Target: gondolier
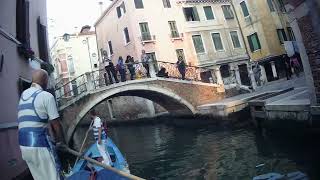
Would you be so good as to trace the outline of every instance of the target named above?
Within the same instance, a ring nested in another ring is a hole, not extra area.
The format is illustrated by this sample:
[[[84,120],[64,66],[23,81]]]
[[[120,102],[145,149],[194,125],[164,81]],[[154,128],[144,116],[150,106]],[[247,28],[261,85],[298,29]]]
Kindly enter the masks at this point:
[[[52,180],[61,179],[60,174],[60,168],[53,143],[54,142],[63,143],[63,138],[59,121],[59,116],[56,105],[54,96],[43,90],[47,88],[48,79],[48,75],[46,71],[42,70],[36,70],[32,76],[32,83],[31,87],[24,91],[21,96],[19,103],[18,110],[19,141],[22,157],[26,162],[32,175],[35,180],[44,180],[42,179]]]
[[[111,162],[109,153],[106,151],[107,135],[102,122],[100,118],[98,117],[96,112],[95,110],[91,110],[90,112],[91,118],[93,121],[93,127],[92,125],[94,138],[96,140],[96,144],[101,156],[102,156],[103,160],[102,164],[103,163],[107,165],[111,165]]]

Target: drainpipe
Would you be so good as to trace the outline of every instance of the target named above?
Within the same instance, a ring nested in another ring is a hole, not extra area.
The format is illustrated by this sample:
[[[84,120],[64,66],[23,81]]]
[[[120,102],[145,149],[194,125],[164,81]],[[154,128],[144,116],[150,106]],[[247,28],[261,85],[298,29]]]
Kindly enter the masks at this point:
[[[235,15],[236,20],[239,27],[240,32],[241,36],[242,37],[246,52],[249,58],[249,63],[251,58],[249,52],[248,47],[245,40],[242,28],[240,24],[239,18],[238,17],[237,12],[234,5],[233,0],[230,1],[230,2]]]

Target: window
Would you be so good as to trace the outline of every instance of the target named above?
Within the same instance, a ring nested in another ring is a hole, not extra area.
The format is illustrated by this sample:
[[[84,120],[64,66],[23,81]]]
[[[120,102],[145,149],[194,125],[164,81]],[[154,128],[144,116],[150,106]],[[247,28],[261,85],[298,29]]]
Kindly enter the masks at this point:
[[[234,49],[235,48],[241,48],[241,46],[238,35],[237,31],[231,31],[230,34],[232,41]]]
[[[187,8],[183,8],[184,14],[187,22],[188,21],[200,21],[196,7],[185,7]]]
[[[171,8],[170,0],[162,0],[163,2],[164,8]]]
[[[124,31],[125,41],[127,45],[130,41],[130,38],[127,26],[125,29],[124,27]]]
[[[222,78],[226,78],[230,76],[231,75],[230,72],[230,68],[228,64],[225,64],[220,66],[220,70]]]
[[[287,39],[284,29],[277,29],[278,39],[279,37],[280,44],[284,44],[284,41],[287,41]]]
[[[270,12],[275,12],[275,10],[273,0],[267,0],[268,5],[270,10]]]
[[[182,57],[185,62],[185,59],[184,50],[182,49],[176,49],[177,60],[179,57]]]
[[[38,37],[38,41],[39,47],[38,45],[39,51],[39,56],[43,61],[48,62],[49,60],[48,44],[47,35],[47,30],[46,26],[43,25],[40,20],[40,17],[38,17],[37,22]]]
[[[122,8],[124,15],[126,12],[126,10],[124,2],[121,2],[123,3],[119,6]]]
[[[120,18],[121,16],[121,10],[120,6],[116,8],[117,10],[117,17]]]
[[[149,29],[148,24],[147,22],[142,22],[144,23],[139,23],[140,27],[141,35],[143,41],[151,40],[151,37]]]
[[[95,63],[94,66],[94,68],[98,68],[98,64]]]
[[[147,54],[149,58],[154,62],[157,60],[156,57],[155,52],[149,52],[151,53],[146,53],[146,56]]]
[[[261,47],[259,39],[257,33],[255,33],[247,37],[248,39],[249,45],[252,52],[256,51],[257,50],[261,49]]]
[[[68,70],[70,74],[75,73],[74,62],[73,63],[73,58],[70,54],[67,59],[68,69]]]
[[[78,88],[77,83],[74,79],[72,82],[71,80],[72,87],[73,95],[76,96],[80,93],[78,93]]]
[[[227,19],[234,19],[234,15],[232,9],[231,11],[231,6],[229,5],[223,5],[222,8],[225,18],[225,19],[229,20]]]
[[[284,0],[278,0],[279,6],[281,12],[286,12],[285,5],[283,1]]]
[[[170,27],[171,33],[171,37],[174,38],[178,38],[180,36],[176,26],[176,22],[174,21],[170,21],[168,22]]]
[[[220,33],[212,33],[211,36],[212,34],[212,39],[216,50],[219,51],[220,51],[224,50],[222,42],[220,35]]]
[[[134,0],[136,10],[137,9],[143,9],[144,8],[143,1],[141,0]]]
[[[289,36],[289,40],[292,41],[296,41],[294,33],[291,27],[287,27],[287,29]]]
[[[195,48],[195,50],[197,54],[201,53],[205,53],[204,45],[203,44],[201,35],[193,35],[192,37],[194,46]]]
[[[246,2],[244,1],[243,0],[240,4],[244,17],[245,17],[249,16],[249,12],[247,6],[246,7]]]
[[[111,55],[115,54],[113,52],[112,42],[110,41],[108,41],[108,43],[110,55]]]
[[[29,23],[29,1],[25,0],[17,0],[16,9],[16,36],[19,41],[27,48],[31,47],[30,46],[30,42]]]
[[[210,6],[204,6],[203,8],[205,13],[206,19],[209,20],[213,20],[214,18],[214,13],[213,15],[212,7]]]

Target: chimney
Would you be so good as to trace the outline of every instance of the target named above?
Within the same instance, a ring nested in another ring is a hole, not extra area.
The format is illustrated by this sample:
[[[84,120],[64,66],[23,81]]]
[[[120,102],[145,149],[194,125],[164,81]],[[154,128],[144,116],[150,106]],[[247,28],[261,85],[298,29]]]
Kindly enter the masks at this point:
[[[103,2],[101,0],[99,3],[100,10],[100,14],[104,13],[103,12]]]
[[[80,34],[87,33],[90,31],[91,27],[92,26],[86,25],[82,27],[80,33]]]

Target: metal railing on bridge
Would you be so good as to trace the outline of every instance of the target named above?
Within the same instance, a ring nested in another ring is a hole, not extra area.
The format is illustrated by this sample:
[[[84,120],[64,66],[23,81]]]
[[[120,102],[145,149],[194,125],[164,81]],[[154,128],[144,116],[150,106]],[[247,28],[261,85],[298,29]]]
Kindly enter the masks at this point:
[[[68,79],[62,80],[56,85],[55,90],[56,99],[59,106],[81,95],[89,90],[88,85],[88,81],[92,82],[95,90],[112,84],[126,81],[142,79],[157,77],[169,78],[174,79],[182,79],[182,75],[178,69],[177,64],[175,63],[160,61],[155,62],[145,63],[138,62],[125,64],[125,69],[121,70],[116,66],[114,67],[110,66],[106,68],[83,74],[71,80]],[[209,83],[216,83],[212,75],[212,69],[202,68],[201,67],[185,65],[185,76],[184,80],[189,81],[195,81]]]

